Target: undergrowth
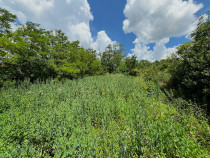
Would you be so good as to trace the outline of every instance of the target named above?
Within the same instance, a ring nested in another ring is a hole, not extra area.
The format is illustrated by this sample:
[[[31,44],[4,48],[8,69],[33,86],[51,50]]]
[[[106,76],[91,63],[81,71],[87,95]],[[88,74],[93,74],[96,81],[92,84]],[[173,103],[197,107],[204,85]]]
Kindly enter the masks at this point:
[[[206,120],[203,118],[198,119],[193,111],[181,109],[177,105],[182,103],[171,103],[161,91],[158,85],[153,82],[145,82],[142,78],[119,75],[102,76],[88,77],[77,80],[66,80],[61,83],[50,80],[45,83],[38,82],[33,84],[27,81],[23,82],[19,87],[2,88],[0,91],[0,157],[66,157],[193,157],[209,157],[210,128]]]

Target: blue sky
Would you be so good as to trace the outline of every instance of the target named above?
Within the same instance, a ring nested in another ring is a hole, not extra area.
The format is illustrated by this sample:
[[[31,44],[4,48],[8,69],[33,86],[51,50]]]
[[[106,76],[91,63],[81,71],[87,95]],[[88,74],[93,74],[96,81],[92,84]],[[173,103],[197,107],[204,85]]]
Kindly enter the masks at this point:
[[[94,20],[90,22],[91,30],[92,34],[95,39],[99,30],[105,30],[108,36],[114,41],[116,41],[124,45],[126,52],[131,53],[131,50],[134,46],[133,41],[135,40],[135,36],[133,33],[125,34],[122,28],[123,26],[123,22],[125,19],[123,12],[124,9],[126,4],[126,0],[88,0],[89,3],[91,7],[91,12],[92,12],[94,16]]]
[[[210,9],[210,0],[29,0],[0,0],[0,6],[7,9],[18,16],[20,22],[23,23],[30,21],[41,24],[41,27],[48,29],[61,29],[68,36],[70,41],[79,40],[82,46],[86,48],[92,47],[99,52],[103,52],[107,45],[116,42],[123,44],[128,55],[135,54],[138,59],[146,59],[151,61],[163,59],[172,53],[176,51],[176,46],[189,40],[186,36],[195,29],[196,23],[196,17],[206,13],[207,10]]]
[[[123,29],[122,28],[122,23],[125,19],[125,16],[123,12],[126,4],[126,0],[96,0],[88,0],[89,3],[91,7],[91,12],[92,12],[94,16],[94,20],[90,22],[91,30],[92,33],[94,37],[96,37],[99,30],[106,30],[106,32],[111,39],[118,42],[123,44],[126,49],[127,54],[128,53],[132,53],[131,49],[134,48],[135,43],[134,45],[133,41],[135,40],[136,36],[134,33],[124,33]],[[173,47],[178,46],[178,45],[187,41],[191,41],[184,35],[183,36],[175,37],[170,37],[170,41],[165,45],[169,48]],[[194,3],[197,4],[203,4],[203,7],[194,14],[197,17],[201,15],[206,13],[209,8],[210,10],[210,1],[208,0],[195,0]],[[149,49],[153,49],[154,43],[150,43],[149,45],[151,48]]]

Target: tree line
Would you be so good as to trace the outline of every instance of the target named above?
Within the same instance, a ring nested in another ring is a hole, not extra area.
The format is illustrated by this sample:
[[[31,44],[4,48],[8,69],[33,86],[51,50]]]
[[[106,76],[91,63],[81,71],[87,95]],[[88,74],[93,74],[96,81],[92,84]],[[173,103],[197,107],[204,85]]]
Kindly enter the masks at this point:
[[[28,78],[32,82],[38,79],[43,81],[49,78],[60,80],[65,78],[72,79],[79,78],[90,75],[97,75],[113,73],[122,73],[135,76],[140,76],[148,80],[152,80],[157,81],[165,87],[173,90],[175,96],[192,100],[201,105],[206,105],[208,111],[210,111],[210,44],[210,24],[209,19],[205,20],[203,16],[200,17],[196,30],[191,35],[192,41],[182,44],[177,48],[177,52],[165,59],[158,61],[151,62],[146,60],[137,60],[135,56],[126,56],[125,50],[121,44],[117,43],[110,45],[100,54],[92,48],[86,49],[80,46],[79,41],[70,42],[65,34],[60,30],[47,30],[40,27],[40,25],[32,22],[27,22],[24,24],[18,24],[17,16],[2,8],[0,8],[0,86],[4,86],[8,84],[18,83]],[[16,30],[12,30],[11,25],[14,24],[18,25]]]
[[[17,16],[4,9],[0,8],[0,69],[0,85],[14,81],[21,81],[27,78],[33,81],[37,79],[44,80],[48,78],[55,78],[59,79],[66,78],[72,79],[82,77],[88,75],[96,75],[100,74],[117,72],[121,71],[119,68],[125,59],[129,70],[132,69],[128,62],[128,58],[123,54],[124,50],[122,45],[117,43],[107,46],[106,50],[101,54],[100,58],[95,49],[86,49],[80,46],[78,41],[70,42],[65,34],[60,30],[46,30],[40,27],[40,25],[32,22],[27,22],[24,24],[16,24]],[[18,25],[16,29],[12,32],[11,25],[12,23]]]

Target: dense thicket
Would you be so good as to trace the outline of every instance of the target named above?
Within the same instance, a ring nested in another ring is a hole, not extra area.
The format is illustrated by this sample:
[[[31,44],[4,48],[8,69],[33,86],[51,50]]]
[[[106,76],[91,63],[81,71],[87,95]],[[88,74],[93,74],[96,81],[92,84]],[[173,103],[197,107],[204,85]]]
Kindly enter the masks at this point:
[[[206,103],[209,113],[210,111],[210,20],[204,21],[203,17],[200,17],[200,21],[198,25],[196,30],[191,35],[192,41],[183,44],[179,46],[175,56],[172,59],[174,63],[173,67],[170,68],[171,78],[169,83],[172,88],[176,90],[176,95],[196,102],[201,105]]]
[[[177,48],[177,52],[173,54],[169,57],[165,59],[158,61],[150,62],[145,60],[137,61],[136,69],[138,75],[142,77],[146,80],[152,80],[161,84],[163,88],[168,88],[166,89],[172,91],[175,98],[180,97],[191,102],[192,103],[196,104],[200,107],[204,108],[207,113],[210,113],[210,23],[209,19],[205,20],[203,15],[199,18],[199,22],[195,31],[191,35],[192,41],[184,43]]]
[[[13,81],[21,81],[27,78],[33,81],[37,79],[44,80],[48,78],[69,78],[71,79],[85,76],[86,75],[94,75],[102,73],[102,68],[101,63],[97,56],[96,51],[89,49],[85,49],[79,46],[79,41],[69,42],[68,39],[62,31],[58,30],[48,31],[42,28],[37,24],[30,22],[25,23],[27,24],[19,25],[15,31],[11,31],[10,26],[10,22],[14,22],[16,17],[7,11],[2,9],[1,18],[2,19],[8,19],[6,20],[2,20],[1,24],[0,51],[0,85]],[[6,13],[6,18],[5,18],[4,18]]]
[[[116,71],[120,65],[122,61],[122,59],[126,56],[124,55],[123,54],[124,50],[122,45],[120,44],[115,44],[111,45],[108,45],[104,52],[103,53],[101,57],[101,63],[103,66],[104,70],[110,73],[112,73]]]
[[[185,110],[176,107],[183,105],[182,101],[174,103],[169,102],[165,96],[160,90],[159,86],[151,81],[146,81],[140,77],[133,77],[117,74],[119,75],[99,76],[93,76],[75,80],[66,80],[62,83],[49,80],[44,84],[39,82],[32,83],[25,81],[17,87],[2,88],[0,98],[0,158],[23,157],[33,157],[37,158],[42,157],[111,157],[116,158],[123,157],[159,157],[163,158],[182,157],[190,158],[207,157],[210,153],[209,147],[210,135],[210,129],[205,119],[197,119],[193,112],[190,108]]]

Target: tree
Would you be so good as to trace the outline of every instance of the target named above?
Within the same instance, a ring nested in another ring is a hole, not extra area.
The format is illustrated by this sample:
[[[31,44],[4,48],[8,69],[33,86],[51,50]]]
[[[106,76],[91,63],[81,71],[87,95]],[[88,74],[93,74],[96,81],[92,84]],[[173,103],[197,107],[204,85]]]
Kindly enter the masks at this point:
[[[88,65],[87,66],[86,74],[93,75],[95,74],[98,75],[102,73],[102,66],[100,61],[97,57],[97,54],[95,50],[88,48],[90,49],[85,50],[87,51],[87,54],[88,56],[84,62]]]
[[[138,58],[134,55],[130,56],[132,57],[126,57],[125,60],[125,64],[127,68],[129,74],[132,75],[136,76],[138,72],[138,70],[134,68],[138,67],[137,66],[137,62],[136,58]]]
[[[117,70],[117,69],[120,65],[122,61],[122,59],[126,56],[122,54],[124,53],[122,52],[126,51],[123,49],[123,45],[121,44],[116,44],[116,43],[112,45],[111,44],[107,46],[106,51],[105,49],[105,53],[104,51],[101,58],[101,63],[105,70],[105,71],[109,71],[107,72],[111,73]]]
[[[5,33],[9,33],[9,32],[11,28],[11,23],[14,22],[15,22],[16,17],[17,19],[16,15],[14,15],[5,9],[1,8],[0,9],[0,36],[1,36]]]
[[[203,16],[201,16],[196,30],[191,34],[192,41],[185,43],[178,47],[176,54],[176,63],[170,70],[172,77],[170,83],[176,91],[177,96],[181,96],[187,99],[193,100],[200,104],[208,104],[208,111],[210,112],[210,75],[210,44],[209,46],[210,40],[210,20],[204,21]]]
[[[9,23],[13,18],[9,18],[3,21],[9,25],[2,25],[1,30],[3,36],[0,36],[0,86],[7,82],[21,81],[27,78],[33,81],[37,79],[44,80],[48,78],[59,78],[57,79],[67,78],[71,79],[85,76],[86,75],[91,75],[100,74],[102,70],[102,67],[100,62],[96,55],[96,51],[89,49],[87,50],[79,46],[79,41],[70,42],[65,34],[60,30],[47,31],[39,26],[41,25],[31,22],[26,22],[26,24],[20,25],[15,31],[7,33],[10,27]],[[5,14],[2,14],[1,19],[6,13],[10,15],[8,11],[3,10]],[[11,17],[17,17],[12,15],[11,15]]]
[[[142,69],[146,67],[149,67],[152,63],[150,61],[146,60],[141,60],[137,62],[137,67],[138,69]]]
[[[45,78],[48,76],[47,69],[47,62],[46,62],[48,57],[47,55],[49,50],[48,43],[48,39],[45,35],[46,31],[44,29],[40,28],[38,24],[28,22],[24,25],[23,25],[17,29],[13,34],[12,32],[10,39],[3,43],[2,44],[3,51],[1,52],[1,56],[3,56],[2,63],[3,61],[4,66],[2,69],[3,71],[4,69],[3,74],[8,74],[8,70],[10,75],[8,76],[10,79],[17,80],[22,80],[26,78],[30,78],[32,80],[39,78]]]

